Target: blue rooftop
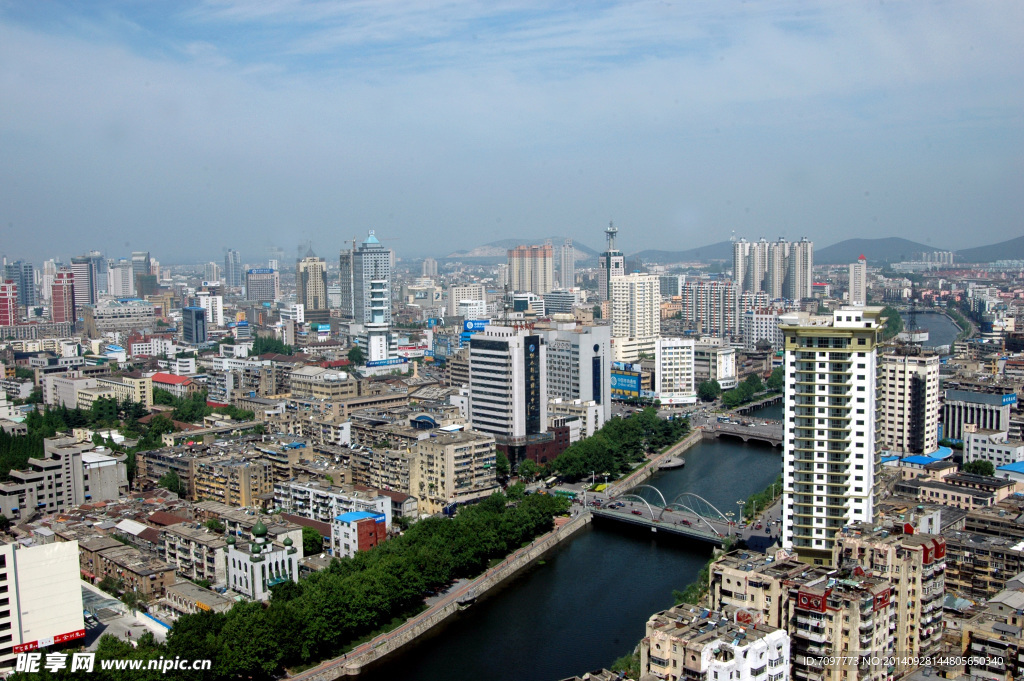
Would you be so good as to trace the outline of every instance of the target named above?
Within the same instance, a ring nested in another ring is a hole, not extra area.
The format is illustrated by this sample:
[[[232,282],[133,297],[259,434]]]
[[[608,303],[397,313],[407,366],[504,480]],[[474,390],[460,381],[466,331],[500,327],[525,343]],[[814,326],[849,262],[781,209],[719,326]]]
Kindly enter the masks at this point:
[[[347,523],[358,522],[356,521],[373,518],[381,520],[385,519],[384,514],[364,511],[353,511],[336,516],[334,520]]]
[[[995,470],[1000,471],[1019,473],[1024,473],[1024,462],[1017,462],[1000,466]]]
[[[917,455],[915,456],[903,457],[902,462],[917,465],[927,465],[935,462],[938,460],[929,456]]]
[[[887,462],[899,460],[899,456],[884,456],[880,459],[882,463],[887,463]]]
[[[370,230],[368,235],[366,239],[364,240],[363,244],[380,244],[380,242],[375,235],[374,230]]]

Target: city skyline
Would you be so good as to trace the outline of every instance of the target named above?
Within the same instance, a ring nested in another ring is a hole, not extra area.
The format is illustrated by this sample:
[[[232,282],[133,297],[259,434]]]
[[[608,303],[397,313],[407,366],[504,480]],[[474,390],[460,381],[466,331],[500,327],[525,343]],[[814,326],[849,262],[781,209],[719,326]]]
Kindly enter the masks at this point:
[[[7,256],[41,262],[53,243],[72,256],[95,248],[123,257],[143,247],[173,263],[235,247],[250,261],[269,246],[314,240],[327,254],[369,228],[393,237],[400,257],[441,255],[512,236],[539,239],[557,233],[599,249],[601,226],[613,218],[636,248],[692,248],[726,240],[730,233],[797,239],[805,234],[823,247],[852,236],[899,236],[947,250],[1019,236],[1021,123],[1020,6],[1012,3],[879,5],[786,3],[769,7],[702,3],[683,6],[606,4],[577,11],[527,3],[423,5],[266,3],[107,4],[14,4],[0,9],[0,58],[7,67],[0,91],[9,104],[0,128],[5,144],[0,221]]]

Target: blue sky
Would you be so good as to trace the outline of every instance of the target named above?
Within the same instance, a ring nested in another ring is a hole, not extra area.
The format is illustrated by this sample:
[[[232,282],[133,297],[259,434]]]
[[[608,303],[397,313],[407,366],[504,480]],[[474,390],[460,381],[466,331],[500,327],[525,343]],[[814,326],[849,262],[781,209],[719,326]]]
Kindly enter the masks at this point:
[[[691,248],[737,236],[811,238],[821,247],[849,237],[901,236],[942,248],[962,248],[1020,236],[1024,201],[1024,4],[1017,2],[588,2],[302,2],[291,0],[180,2],[0,2],[0,253],[37,260],[99,248],[114,258],[144,248],[165,262],[216,258],[229,246],[256,264],[271,244],[291,252],[306,239],[325,257],[371,227],[403,256],[438,255],[508,237],[570,236],[597,248],[608,220],[616,221],[624,250]]]

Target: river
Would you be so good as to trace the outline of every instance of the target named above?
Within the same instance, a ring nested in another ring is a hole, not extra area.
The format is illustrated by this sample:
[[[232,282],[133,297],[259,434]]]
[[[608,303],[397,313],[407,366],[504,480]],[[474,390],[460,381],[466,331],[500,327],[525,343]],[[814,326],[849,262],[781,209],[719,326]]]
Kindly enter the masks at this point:
[[[531,567],[473,606],[424,637],[385,660],[378,668],[359,677],[372,680],[407,679],[418,681],[521,680],[551,681],[607,666],[615,659],[630,652],[644,634],[646,620],[653,613],[673,605],[672,589],[682,589],[694,579],[711,554],[710,545],[603,523],[584,530],[552,552],[544,564]],[[781,471],[781,450],[726,438],[699,444],[685,453],[686,467],[656,474],[646,483],[658,487],[669,501],[682,492],[696,492],[723,512],[736,512],[736,501],[768,487]],[[771,407],[757,413],[763,417],[772,417]]]
[[[917,315],[917,326],[928,329],[929,333],[929,340],[923,343],[923,347],[932,348],[942,346],[951,346],[960,330],[950,318],[942,313],[933,312],[923,313],[919,311]],[[905,329],[909,329],[909,314],[901,313]]]

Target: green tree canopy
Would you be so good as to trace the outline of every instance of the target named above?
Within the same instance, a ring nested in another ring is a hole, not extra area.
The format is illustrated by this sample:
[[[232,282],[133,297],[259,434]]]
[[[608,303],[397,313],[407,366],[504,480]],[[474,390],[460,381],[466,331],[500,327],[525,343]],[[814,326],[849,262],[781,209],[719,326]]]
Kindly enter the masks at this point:
[[[964,464],[962,468],[963,472],[980,475],[991,476],[995,476],[995,468],[992,462],[984,460],[974,460]]]
[[[784,387],[784,383],[785,373],[783,367],[777,367],[772,371],[771,375],[767,381],[765,386],[768,391],[775,392],[781,392]]]
[[[353,345],[349,350],[347,354],[347,358],[354,366],[362,366],[365,360],[365,355],[363,349],[358,345]]]
[[[323,550],[323,539],[319,532],[313,528],[304,526],[302,529],[303,555],[312,555],[321,553]]]
[[[709,381],[704,381],[699,384],[697,392],[699,399],[705,402],[711,402],[718,398],[722,393],[721,387],[717,380],[711,380]]]
[[[183,497],[185,492],[184,487],[180,478],[176,471],[172,469],[158,480],[158,486],[179,495],[179,497]]]

